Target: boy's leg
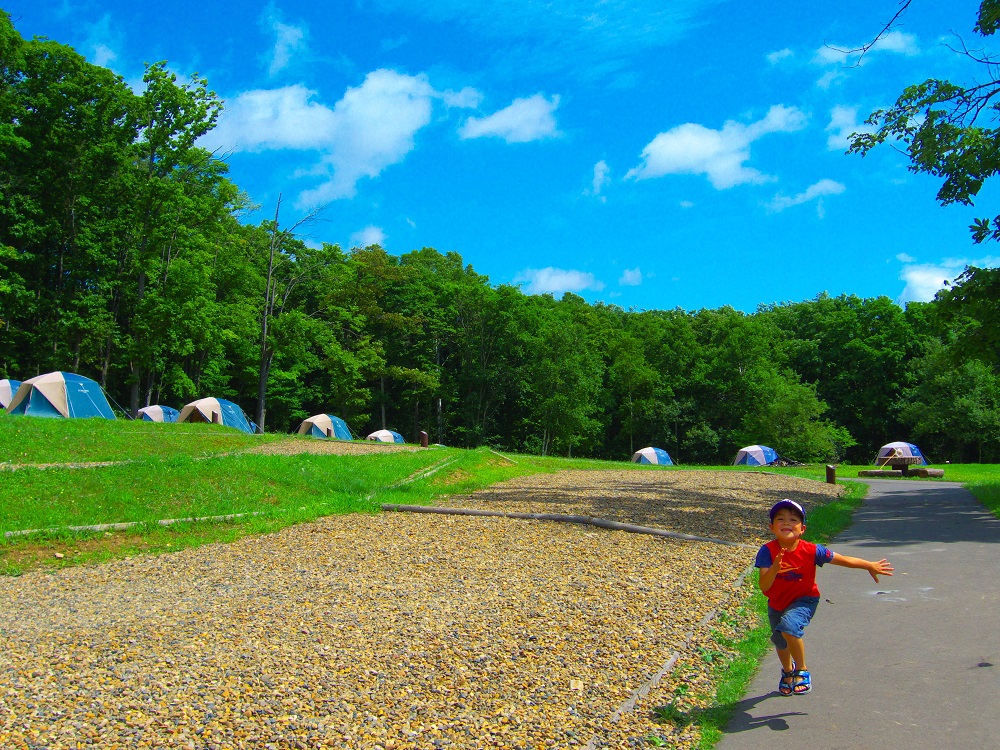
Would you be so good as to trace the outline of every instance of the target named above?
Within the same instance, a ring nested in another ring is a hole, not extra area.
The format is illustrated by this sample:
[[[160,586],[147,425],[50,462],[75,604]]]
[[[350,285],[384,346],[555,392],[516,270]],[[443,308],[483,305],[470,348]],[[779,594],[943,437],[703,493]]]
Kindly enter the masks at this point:
[[[804,650],[804,642],[803,638],[796,637],[786,632],[782,632],[787,645],[788,662],[783,658],[779,650],[779,654],[783,667],[786,671],[790,669],[790,663],[794,660],[797,670],[808,671]]]
[[[783,649],[776,647],[776,652],[783,671],[787,672],[791,672],[798,663],[793,657],[791,649],[787,647]],[[788,643],[788,638],[786,633],[785,636],[786,643]]]

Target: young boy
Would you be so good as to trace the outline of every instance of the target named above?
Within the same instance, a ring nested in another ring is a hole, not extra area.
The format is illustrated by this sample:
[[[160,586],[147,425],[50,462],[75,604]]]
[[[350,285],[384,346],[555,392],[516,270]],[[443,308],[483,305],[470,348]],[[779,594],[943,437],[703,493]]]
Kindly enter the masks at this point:
[[[879,575],[892,576],[894,568],[884,559],[874,562],[835,553],[825,547],[801,539],[805,531],[805,512],[801,505],[789,499],[782,499],[770,509],[770,527],[775,539],[762,546],[757,554],[755,565],[759,570],[759,587],[768,599],[768,615],[772,632],[771,641],[775,646],[782,668],[778,691],[783,696],[806,694],[811,691],[811,676],[807,668],[803,640],[803,631],[814,615],[819,602],[819,591],[816,581],[816,568],[827,563],[867,570],[877,583]]]

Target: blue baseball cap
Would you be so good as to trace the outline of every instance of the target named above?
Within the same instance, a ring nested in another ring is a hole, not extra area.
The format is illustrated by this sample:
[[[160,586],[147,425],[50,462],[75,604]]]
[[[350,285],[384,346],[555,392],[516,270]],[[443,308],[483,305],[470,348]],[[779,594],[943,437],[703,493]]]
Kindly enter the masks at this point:
[[[803,507],[798,503],[789,499],[782,499],[773,505],[769,512],[769,519],[773,522],[775,516],[778,511],[783,508],[787,508],[795,511],[800,514],[804,524],[806,517],[806,513]]]

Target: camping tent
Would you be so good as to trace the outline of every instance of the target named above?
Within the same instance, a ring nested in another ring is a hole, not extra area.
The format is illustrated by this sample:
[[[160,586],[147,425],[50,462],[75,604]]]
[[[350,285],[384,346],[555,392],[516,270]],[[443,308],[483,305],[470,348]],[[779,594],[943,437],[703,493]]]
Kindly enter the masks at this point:
[[[298,434],[308,434],[317,438],[326,438],[331,437],[342,440],[351,440],[352,436],[349,429],[344,421],[338,417],[327,414],[318,414],[310,417],[302,422],[298,430]]]
[[[5,408],[9,405],[21,383],[21,381],[4,379],[0,381],[0,408]]]
[[[7,408],[8,413],[33,416],[72,418],[97,417],[115,420],[115,416],[99,384],[88,378],[72,373],[58,371],[37,376],[22,382],[18,388]]]
[[[405,442],[403,438],[399,433],[392,431],[383,429],[372,433],[367,436],[367,440],[389,443],[403,443]]]
[[[740,449],[736,455],[732,465],[742,465],[753,466],[770,465],[776,463],[779,459],[778,453],[774,449],[767,446],[759,445],[751,445]]]
[[[920,462],[912,461],[910,463],[926,465],[929,464],[926,458],[917,446],[906,442],[892,442],[882,446],[879,450],[875,463],[879,465],[887,463],[894,457],[907,458],[919,458]]]
[[[179,414],[178,410],[171,407],[158,405],[152,405],[138,409],[138,417],[143,421],[160,422],[169,423],[176,422]]]
[[[226,399],[204,398],[185,405],[177,417],[176,422],[203,422],[216,423],[235,428],[247,433],[252,434],[256,432],[257,426],[249,420],[238,405]]]
[[[673,461],[669,455],[665,450],[654,447],[646,447],[634,453],[631,459],[632,462],[644,464],[673,465]]]

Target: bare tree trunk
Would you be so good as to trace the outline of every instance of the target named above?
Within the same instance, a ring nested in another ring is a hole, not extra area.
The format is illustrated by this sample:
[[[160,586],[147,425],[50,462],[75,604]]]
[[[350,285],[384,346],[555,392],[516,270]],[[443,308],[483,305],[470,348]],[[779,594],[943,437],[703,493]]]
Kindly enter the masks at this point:
[[[380,387],[381,397],[380,401],[381,411],[381,429],[387,429],[386,424],[385,394],[385,379],[383,375],[380,379]]]
[[[281,200],[281,194],[279,194],[277,201],[271,240],[269,244],[269,251],[268,268],[266,280],[264,305],[261,320],[260,347],[260,364],[258,384],[258,402],[256,416],[256,422],[258,426],[258,432],[263,433],[265,428],[266,410],[266,393],[271,356],[267,340],[269,320],[273,303],[273,295],[272,282],[274,266],[274,258],[276,246],[280,240],[278,225]]]

